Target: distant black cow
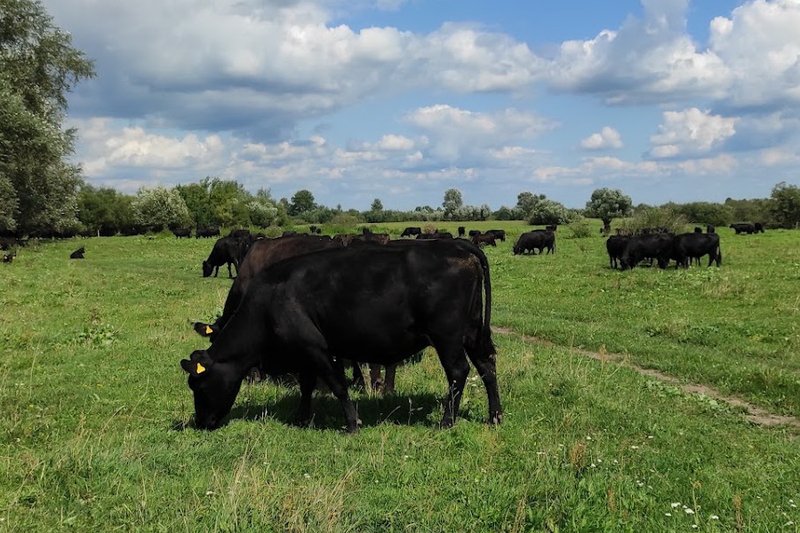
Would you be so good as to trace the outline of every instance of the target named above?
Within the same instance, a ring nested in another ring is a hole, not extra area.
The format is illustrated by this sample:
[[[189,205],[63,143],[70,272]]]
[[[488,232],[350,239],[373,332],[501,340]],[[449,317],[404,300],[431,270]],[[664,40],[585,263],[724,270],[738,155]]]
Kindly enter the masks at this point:
[[[513,248],[514,255],[524,254],[528,252],[537,253],[541,253],[545,250],[549,253],[555,253],[555,233],[544,230],[535,230],[521,234]]]
[[[756,228],[754,224],[750,223],[735,223],[730,225],[730,228],[734,230],[737,235],[744,233],[748,234],[752,234],[756,232]]]
[[[197,226],[195,234],[196,238],[209,238],[221,235],[219,227],[215,226],[209,227],[201,227]]]
[[[231,269],[232,264],[238,273],[239,264],[238,259],[241,253],[241,243],[239,239],[230,236],[226,236],[216,241],[208,258],[202,262],[202,269],[203,277],[208,277],[213,273],[216,278],[220,266],[227,264],[229,275],[229,279],[233,277]]]
[[[403,246],[369,246],[329,250],[293,257],[265,269],[255,278],[231,320],[208,350],[197,350],[181,362],[194,396],[196,428],[217,429],[231,410],[242,381],[252,367],[259,366],[271,374],[290,372],[299,374],[301,396],[297,422],[305,425],[311,422],[311,397],[319,377],[342,404],[348,432],[358,430],[357,412],[349,396],[341,358],[387,365],[397,364],[430,344],[436,349],[445,372],[448,389],[441,426],[451,427],[458,415],[460,402],[469,370],[468,357],[477,368],[487,391],[490,423],[500,423],[502,414],[496,376],[495,352],[490,330],[491,288],[488,263],[482,251],[464,240],[407,243]]]
[[[473,244],[478,246],[483,245],[490,245],[496,247],[496,240],[494,234],[480,234],[472,236],[471,240]]]
[[[504,242],[506,239],[506,234],[505,230],[501,230],[495,229],[493,230],[489,230],[484,233],[487,234],[493,234],[495,237],[495,239],[499,240]]]
[[[458,226],[457,231],[458,237],[464,237],[466,232],[466,228],[463,226]]]
[[[707,224],[706,229],[706,233],[715,233],[715,226],[711,224]]]
[[[469,230],[468,232],[468,236],[471,238],[477,235],[480,235],[482,231],[478,230]]]
[[[85,247],[80,247],[80,248],[74,251],[70,254],[70,259],[84,259],[85,249]]]
[[[700,227],[695,227],[694,229],[694,233],[703,233],[702,228]]]
[[[311,225],[309,228],[309,232],[312,234],[317,234],[317,235],[321,234],[322,231],[321,228],[315,225]]]
[[[406,227],[403,231],[400,236],[402,237],[413,236],[419,235],[422,231],[420,227]]]
[[[453,239],[452,233],[444,231],[437,231],[433,233],[421,233],[416,236],[416,239],[421,240],[449,239]]]
[[[611,268],[622,268],[622,259],[624,251],[630,238],[631,237],[615,235],[607,238],[606,245],[607,251]]]
[[[754,228],[754,232],[757,233],[764,233],[764,224],[759,222],[756,222],[753,224]]]
[[[622,269],[632,269],[644,259],[654,259],[658,262],[658,266],[663,269],[667,267],[673,256],[673,236],[668,234],[660,233],[640,235],[632,236],[628,241],[622,257]]]
[[[171,230],[173,234],[174,234],[176,238],[190,238],[191,236],[191,229],[189,228],[175,228]]]
[[[672,257],[676,259],[678,264],[686,269],[694,258],[699,265],[701,256],[709,255],[709,261],[708,266],[715,262],[717,267],[721,265],[722,257],[720,246],[720,237],[715,233],[685,233],[677,235],[673,238],[673,246]]]

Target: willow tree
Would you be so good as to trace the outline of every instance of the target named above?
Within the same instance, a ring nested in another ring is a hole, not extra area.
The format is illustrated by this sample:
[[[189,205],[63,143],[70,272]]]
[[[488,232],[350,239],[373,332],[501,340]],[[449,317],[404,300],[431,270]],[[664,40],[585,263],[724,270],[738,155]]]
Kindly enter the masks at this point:
[[[66,160],[74,151],[75,129],[64,129],[62,125],[67,112],[67,95],[78,82],[94,75],[93,64],[83,53],[72,46],[70,35],[56,27],[39,0],[0,0],[0,230],[27,233],[39,230],[63,230],[77,224],[77,188],[81,181],[80,168]]]

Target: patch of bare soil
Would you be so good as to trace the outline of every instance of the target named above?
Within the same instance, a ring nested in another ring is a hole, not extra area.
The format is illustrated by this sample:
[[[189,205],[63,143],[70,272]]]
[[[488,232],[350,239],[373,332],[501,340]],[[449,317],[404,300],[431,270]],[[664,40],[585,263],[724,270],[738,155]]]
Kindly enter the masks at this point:
[[[617,365],[634,371],[642,375],[665,382],[678,388],[688,394],[701,394],[718,401],[744,411],[744,416],[749,422],[764,427],[786,426],[800,431],[800,420],[796,417],[776,414],[753,404],[739,397],[727,395],[708,385],[684,383],[675,377],[654,369],[645,368],[629,361],[626,357],[621,354],[610,353],[603,350],[596,352],[578,348],[561,346],[545,339],[526,335],[522,335],[509,328],[503,327],[492,327],[493,332],[503,335],[514,335],[526,342],[537,344],[543,346],[564,348],[576,354],[596,360]]]

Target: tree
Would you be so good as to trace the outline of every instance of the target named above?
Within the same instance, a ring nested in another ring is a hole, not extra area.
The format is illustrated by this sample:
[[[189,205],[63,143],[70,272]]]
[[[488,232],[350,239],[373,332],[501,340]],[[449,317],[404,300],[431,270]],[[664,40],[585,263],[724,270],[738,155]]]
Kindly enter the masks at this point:
[[[523,219],[529,219],[537,203],[547,198],[544,194],[538,195],[528,192],[520,192],[517,197],[517,204],[515,208],[519,216]]]
[[[161,186],[153,188],[143,188],[139,190],[136,197],[133,201],[132,206],[137,223],[146,226],[150,226],[157,230],[167,227],[185,227],[192,223],[191,215],[180,193],[175,189],[167,189]]]
[[[800,226],[800,187],[786,184],[786,182],[779,182],[772,190],[771,196],[772,202],[771,209],[776,222],[786,228],[794,228]]]
[[[453,219],[457,210],[463,206],[463,200],[461,192],[457,189],[453,188],[444,192],[444,200],[442,206],[444,209],[444,219]]]
[[[538,199],[533,206],[528,216],[528,222],[533,225],[565,224],[571,222],[575,215],[561,203],[547,199]]]
[[[76,83],[94,75],[92,63],[78,50],[73,48],[70,35],[55,26],[38,0],[0,0],[0,223],[4,229],[15,229],[22,234],[38,230],[64,230],[77,225],[77,188],[81,181],[79,167],[65,161],[73,150],[75,130],[63,130],[62,125],[67,106],[66,95]]]
[[[380,199],[376,198],[375,198],[372,203],[370,209],[370,211],[375,212],[380,212],[384,210],[383,204],[382,203]]]
[[[93,232],[100,232],[105,235],[112,235],[135,222],[131,205],[132,198],[111,188],[96,188],[90,185],[83,185],[80,189],[78,197],[78,217],[84,228]]]
[[[610,225],[613,218],[630,216],[632,208],[632,202],[631,198],[618,189],[601,188],[594,191],[586,205],[586,216],[602,219],[605,233],[610,233]]]
[[[313,194],[309,191],[304,189],[298,191],[292,196],[291,201],[288,207],[288,214],[292,216],[302,216],[303,213],[313,210],[316,206],[315,200]]]

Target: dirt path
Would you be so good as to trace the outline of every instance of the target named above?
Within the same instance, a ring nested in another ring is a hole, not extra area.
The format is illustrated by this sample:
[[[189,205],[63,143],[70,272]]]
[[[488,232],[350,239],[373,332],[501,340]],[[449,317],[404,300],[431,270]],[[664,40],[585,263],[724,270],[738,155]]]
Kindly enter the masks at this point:
[[[624,355],[601,351],[597,352],[571,347],[565,347],[544,339],[521,334],[509,328],[503,327],[492,327],[493,332],[504,335],[514,335],[527,342],[549,347],[554,347],[566,349],[573,353],[596,360],[617,365],[634,371],[642,375],[670,384],[689,394],[701,394],[744,411],[744,416],[749,422],[764,427],[787,426],[800,431],[800,418],[772,413],[739,397],[727,395],[709,385],[691,384],[684,383],[675,377],[653,369],[644,368],[632,362]]]

